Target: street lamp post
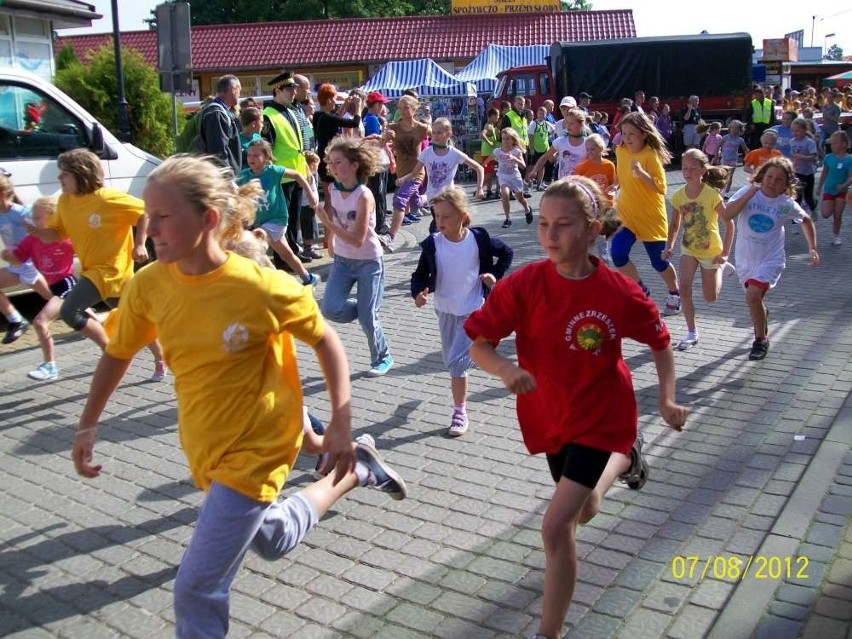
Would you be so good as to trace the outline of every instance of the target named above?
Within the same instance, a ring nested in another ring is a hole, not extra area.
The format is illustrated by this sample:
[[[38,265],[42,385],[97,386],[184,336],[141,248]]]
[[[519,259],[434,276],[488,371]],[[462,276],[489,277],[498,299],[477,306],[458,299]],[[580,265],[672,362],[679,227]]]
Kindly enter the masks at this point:
[[[128,112],[128,104],[125,97],[125,90],[120,39],[120,32],[118,12],[118,0],[112,0],[111,4],[113,24],[113,32],[117,87],[117,93],[118,127],[119,139],[123,142],[130,142],[130,126]]]

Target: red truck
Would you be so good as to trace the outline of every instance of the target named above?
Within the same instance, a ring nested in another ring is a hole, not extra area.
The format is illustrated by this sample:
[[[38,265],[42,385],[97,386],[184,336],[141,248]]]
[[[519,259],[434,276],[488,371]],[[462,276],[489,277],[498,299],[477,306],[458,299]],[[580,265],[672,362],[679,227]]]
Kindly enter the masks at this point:
[[[643,90],[648,97],[656,96],[670,105],[673,118],[678,119],[691,94],[699,96],[703,118],[724,120],[743,117],[746,105],[751,96],[753,47],[750,35],[746,33],[618,39],[581,42],[557,42],[552,45],[546,65],[517,67],[500,72],[493,97],[496,104],[520,94],[530,98],[535,110],[546,98],[558,105],[562,97],[587,92],[593,96],[590,109],[607,112],[613,118],[622,97],[633,98],[636,91]]]

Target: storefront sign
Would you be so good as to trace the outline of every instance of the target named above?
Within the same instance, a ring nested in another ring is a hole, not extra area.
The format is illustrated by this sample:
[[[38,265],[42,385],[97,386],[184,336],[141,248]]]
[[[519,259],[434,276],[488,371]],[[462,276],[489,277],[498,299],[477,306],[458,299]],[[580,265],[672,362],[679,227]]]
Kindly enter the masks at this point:
[[[481,15],[548,12],[558,12],[562,9],[560,0],[451,0],[451,15]]]
[[[362,71],[338,71],[336,72],[318,72],[312,74],[314,80],[313,84],[318,85],[324,83],[329,83],[335,85],[338,90],[348,90],[363,84]]]

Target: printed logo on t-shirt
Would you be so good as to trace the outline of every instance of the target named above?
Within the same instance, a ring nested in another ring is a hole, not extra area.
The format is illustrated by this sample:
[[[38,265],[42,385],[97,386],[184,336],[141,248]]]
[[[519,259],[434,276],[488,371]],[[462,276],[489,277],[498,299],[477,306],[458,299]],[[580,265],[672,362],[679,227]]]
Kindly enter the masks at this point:
[[[342,212],[339,211],[333,207],[331,207],[332,218],[336,218],[339,222],[342,228],[347,231],[351,230],[357,218],[357,211],[353,210]]]
[[[235,353],[243,349],[248,344],[249,333],[247,328],[243,325],[239,323],[233,323],[228,326],[223,333],[223,343],[222,347],[224,351],[231,353]]]
[[[758,212],[757,214],[751,215],[748,219],[749,228],[756,233],[768,233],[774,228],[774,221],[772,217]]]
[[[102,219],[99,213],[92,213],[88,218],[88,224],[90,228],[97,228],[101,227]]]
[[[608,339],[612,340],[616,339],[616,329],[610,317],[604,312],[592,310],[587,310],[576,314],[568,323],[565,333],[565,338],[569,343],[569,349],[576,351],[583,351],[590,352],[596,355],[600,354],[604,341]]]

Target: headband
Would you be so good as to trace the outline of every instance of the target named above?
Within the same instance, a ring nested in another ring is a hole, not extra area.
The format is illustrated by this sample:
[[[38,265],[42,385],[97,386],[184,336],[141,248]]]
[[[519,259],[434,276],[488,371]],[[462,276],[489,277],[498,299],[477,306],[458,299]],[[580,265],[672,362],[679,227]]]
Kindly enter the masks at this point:
[[[569,178],[570,183],[574,185],[586,195],[590,201],[593,214],[596,219],[600,217],[600,212],[597,199],[591,191],[579,180]]]

